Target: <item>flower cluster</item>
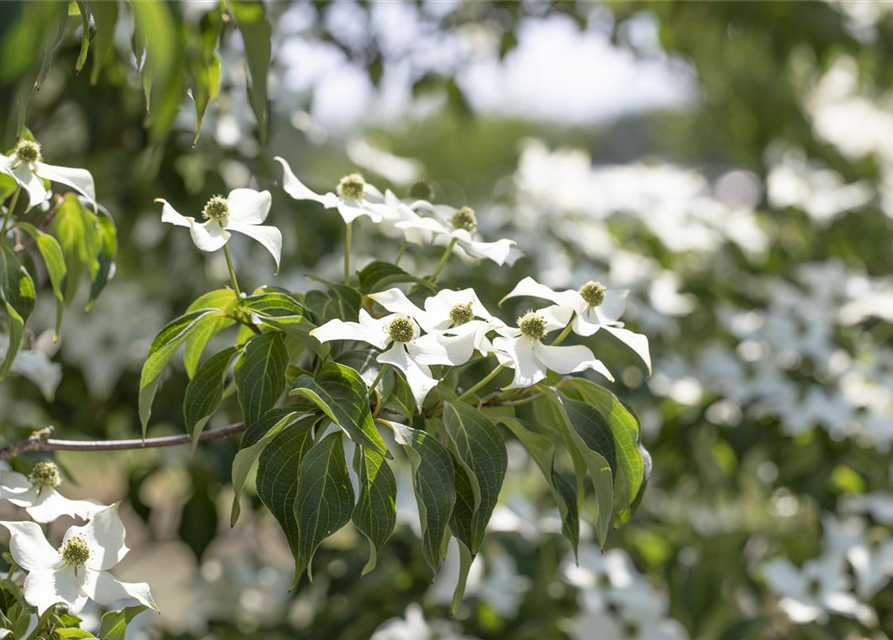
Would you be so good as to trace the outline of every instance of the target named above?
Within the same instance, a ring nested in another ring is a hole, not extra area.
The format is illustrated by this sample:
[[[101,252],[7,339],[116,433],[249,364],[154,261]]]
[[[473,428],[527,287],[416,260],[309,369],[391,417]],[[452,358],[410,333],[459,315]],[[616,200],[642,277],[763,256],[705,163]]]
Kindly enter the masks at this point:
[[[129,549],[125,546],[125,530],[118,513],[118,505],[107,506],[94,501],[70,500],[56,491],[62,480],[59,469],[54,462],[42,461],[35,464],[28,476],[7,470],[0,472],[0,498],[24,508],[35,521],[8,521],[0,522],[10,533],[10,552],[15,563],[28,573],[24,582],[24,599],[41,614],[58,604],[66,605],[70,614],[79,614],[89,598],[104,606],[123,599],[133,599],[150,608],[158,610],[147,584],[121,582],[108,572],[124,558]],[[86,525],[69,527],[62,540],[58,550],[48,542],[39,523],[48,523],[63,515],[74,516],[87,520]]]

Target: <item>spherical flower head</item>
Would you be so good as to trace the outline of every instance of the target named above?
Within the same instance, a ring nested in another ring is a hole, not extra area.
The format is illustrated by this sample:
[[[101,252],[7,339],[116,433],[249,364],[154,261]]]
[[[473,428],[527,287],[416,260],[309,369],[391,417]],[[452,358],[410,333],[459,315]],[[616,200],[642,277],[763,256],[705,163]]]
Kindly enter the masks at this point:
[[[415,328],[413,320],[409,316],[402,315],[396,317],[389,323],[387,328],[389,336],[393,341],[403,343],[411,341],[415,336]]]
[[[40,144],[34,141],[23,139],[17,145],[14,153],[19,161],[26,164],[30,164],[40,159]]]
[[[471,321],[474,317],[474,312],[472,309],[472,303],[460,303],[453,306],[449,312],[449,316],[454,326],[459,326]]]
[[[52,488],[56,487],[61,483],[61,479],[58,467],[55,463],[48,461],[42,461],[35,464],[29,477],[30,482],[35,486],[43,488],[48,487]]]
[[[529,311],[518,319],[518,328],[525,337],[535,341],[541,340],[546,335],[546,320],[535,312]]]
[[[409,189],[409,194],[413,199],[428,201],[433,198],[434,192],[431,183],[425,180],[418,180],[411,185]]]
[[[596,307],[601,305],[604,301],[606,289],[600,282],[592,281],[588,281],[579,289],[579,293],[589,307]]]
[[[230,213],[230,209],[227,200],[223,196],[215,195],[207,202],[202,212],[204,219],[208,220],[212,220],[223,226],[227,224]]]
[[[454,229],[462,229],[471,232],[475,230],[477,226],[476,215],[473,209],[464,205],[454,213],[450,220],[450,222]]]
[[[67,540],[61,550],[61,557],[65,563],[78,567],[83,566],[89,559],[91,554],[89,546],[86,540],[83,536],[73,536]]]
[[[337,187],[337,195],[343,199],[350,200],[359,200],[364,196],[366,183],[362,175],[355,173],[342,177]]]

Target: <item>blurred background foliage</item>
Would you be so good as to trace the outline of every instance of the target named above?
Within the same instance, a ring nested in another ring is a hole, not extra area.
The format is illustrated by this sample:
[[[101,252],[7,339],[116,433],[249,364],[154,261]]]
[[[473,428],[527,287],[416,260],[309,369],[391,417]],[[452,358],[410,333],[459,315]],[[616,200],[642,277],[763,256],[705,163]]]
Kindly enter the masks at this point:
[[[52,345],[53,303],[45,278],[29,336],[29,371],[0,385],[0,420],[9,439],[52,423],[65,438],[135,437],[139,366],[156,331],[202,292],[227,281],[223,256],[198,254],[184,234],[167,234],[152,199],[163,196],[181,211],[198,211],[210,195],[246,185],[274,191],[271,220],[285,236],[282,273],[247,242],[233,245],[243,284],[312,288],[304,273],[338,274],[343,230],[339,217],[284,196],[273,155],[283,155],[312,188],[328,190],[353,169],[403,196],[417,177],[433,181],[440,201],[475,206],[485,234],[516,239],[526,256],[510,269],[455,262],[443,283],[474,287],[490,308],[525,274],[562,288],[596,278],[631,290],[629,321],[651,338],[656,374],[650,379],[609,339],[596,335],[592,343],[607,361],[627,364],[613,389],[641,416],[655,469],[641,510],[609,541],[608,570],[596,552],[574,570],[534,468],[515,450],[503,500],[458,616],[447,617],[451,577],[443,574],[432,587],[411,525],[413,503],[402,484],[399,525],[373,573],[359,580],[367,549],[354,530],[344,529],[317,553],[315,580],[288,594],[291,557],[273,521],[250,491],[239,526],[229,529],[230,469],[236,441],[175,450],[59,456],[83,496],[125,501],[135,552],[124,569],[152,585],[164,615],[142,622],[145,638],[365,638],[419,638],[545,639],[658,638],[886,638],[893,632],[891,446],[893,435],[891,231],[893,227],[892,19],[885,3],[809,2],[478,2],[382,2],[0,3],[0,121],[3,149],[13,146],[21,122],[41,141],[47,162],[88,168],[119,230],[118,273],[92,311],[67,313],[60,346]],[[172,371],[154,403],[152,435],[181,431],[185,372]],[[670,621],[646,631],[612,623],[603,604],[618,580],[628,586],[648,616]],[[394,257],[398,243],[363,227],[354,237],[360,261]],[[799,567],[820,560],[819,584],[792,569],[776,580],[765,567],[780,557]],[[846,595],[868,609],[831,610],[825,593]],[[813,619],[794,624],[790,600],[814,604]],[[405,264],[429,269],[438,256],[414,251]],[[114,38],[97,27],[114,8],[118,9]]]

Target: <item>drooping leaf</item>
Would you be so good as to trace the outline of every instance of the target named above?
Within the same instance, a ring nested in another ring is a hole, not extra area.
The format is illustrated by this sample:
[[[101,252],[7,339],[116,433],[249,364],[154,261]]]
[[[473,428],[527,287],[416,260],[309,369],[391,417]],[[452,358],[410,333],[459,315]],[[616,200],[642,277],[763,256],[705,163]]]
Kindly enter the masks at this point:
[[[187,386],[183,407],[186,430],[191,436],[194,449],[205,426],[210,418],[216,411],[222,399],[225,380],[233,359],[241,352],[241,347],[231,347],[214,355],[200,366],[195,376]]]
[[[86,309],[88,312],[115,272],[115,260],[117,253],[117,230],[111,216],[100,208],[98,215],[93,215],[99,236],[99,250],[97,256],[98,268],[96,272],[91,275],[91,289]]]
[[[190,81],[190,93],[195,105],[196,117],[196,128],[193,145],[197,143],[200,134],[203,117],[209,101],[215,99],[219,92],[221,65],[220,58],[216,51],[223,23],[220,7],[216,6],[203,15],[196,29],[189,26],[187,36],[189,44],[189,58],[187,62]]]
[[[194,375],[205,347],[212,337],[221,331],[235,324],[235,320],[225,317],[221,317],[211,321],[204,323],[188,337],[184,352],[184,363],[187,373],[190,378]],[[187,309],[187,313],[202,309],[214,308],[219,309],[228,314],[232,312],[238,303],[238,296],[231,288],[223,288],[206,293],[195,300]]]
[[[118,18],[119,9],[117,0],[109,1],[92,2],[90,7],[96,31],[95,39],[92,44],[93,54],[93,62],[91,70],[91,84],[95,85],[98,79],[101,68],[114,42],[115,28]]]
[[[386,457],[391,457],[383,440],[375,427],[369,407],[369,399],[366,386],[359,374],[351,368],[334,362],[330,362],[325,364],[315,378],[305,375],[300,376],[290,394],[306,398],[312,402],[346,433],[356,444],[373,449]]]
[[[305,454],[313,445],[313,426],[316,421],[316,417],[309,416],[289,426],[293,419],[287,417],[282,418],[270,432],[269,438],[263,438],[251,447],[262,445],[262,451],[259,456],[256,485],[258,496],[278,521],[285,534],[293,555],[297,558],[299,533],[295,516],[295,504],[300,466]]]
[[[249,101],[258,123],[259,138],[262,144],[266,142],[269,128],[269,101],[267,91],[268,76],[271,57],[272,28],[266,17],[263,1],[255,0],[228,0],[228,5],[242,36],[248,74],[248,85]]]
[[[418,283],[425,280],[408,273],[392,263],[380,261],[376,261],[371,263],[358,272],[360,288],[363,293],[371,293],[384,290],[401,283]]]
[[[456,500],[456,495],[453,460],[449,452],[429,433],[392,422],[395,438],[404,448],[410,460],[413,471],[413,487],[419,511],[422,536],[423,555],[436,576],[438,566],[443,555],[447,529]]]
[[[275,405],[285,389],[285,375],[289,360],[289,355],[282,334],[278,332],[268,332],[251,339],[245,344],[244,353],[235,366],[234,378],[245,423],[250,427]]]
[[[126,607],[120,610],[107,612],[102,616],[99,633],[99,637],[103,640],[125,640],[127,627],[132,620],[138,615],[148,608],[144,605]]]
[[[95,30],[93,26],[90,9],[86,0],[77,0],[76,5],[79,11],[82,23],[82,31],[81,48],[76,62],[75,71],[79,74],[83,67],[86,61],[91,41],[95,35]]]
[[[34,241],[37,248],[44,260],[48,275],[57,304],[56,322],[54,339],[58,341],[64,306],[64,281],[67,271],[61,246],[53,236],[40,230],[33,225],[20,221],[16,226],[26,232]]]
[[[66,193],[59,207],[51,227],[62,248],[67,270],[65,281],[65,302],[70,305],[75,297],[82,274],[86,273],[92,282],[97,278],[100,268],[99,256],[103,249],[103,238],[100,234],[97,216],[85,207],[74,193]]]
[[[223,312],[217,309],[203,309],[188,313],[172,321],[161,330],[152,343],[141,373],[139,400],[139,411],[143,436],[145,435],[151,413],[152,403],[161,379],[161,374],[169,360],[188,336],[205,322],[211,321],[222,316]]]
[[[359,496],[351,517],[355,526],[370,542],[369,560],[362,570],[362,576],[373,570],[377,562],[377,553],[391,536],[396,522],[396,480],[384,457],[376,451],[364,447],[356,446],[353,465],[359,479]]]
[[[341,432],[333,432],[308,451],[300,465],[297,493],[294,510],[298,528],[298,546],[294,587],[305,569],[312,581],[312,559],[316,549],[322,541],[348,523],[356,501],[344,454]]]
[[[24,333],[24,325],[34,308],[36,292],[33,281],[11,248],[7,243],[0,241],[0,298],[3,302],[7,313],[9,342],[4,360],[0,368],[0,381],[8,374],[20,346]]]

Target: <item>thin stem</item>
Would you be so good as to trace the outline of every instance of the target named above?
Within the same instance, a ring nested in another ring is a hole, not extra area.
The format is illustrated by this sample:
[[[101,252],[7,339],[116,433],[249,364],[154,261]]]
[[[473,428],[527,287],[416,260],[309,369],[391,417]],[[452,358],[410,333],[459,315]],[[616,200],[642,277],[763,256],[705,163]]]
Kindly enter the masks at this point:
[[[408,241],[404,238],[399,249],[397,254],[394,260],[394,266],[398,266],[400,261],[406,250],[408,246]]]
[[[239,298],[241,298],[241,291],[238,284],[232,259],[227,245],[225,243],[223,247],[230,278],[233,288]]]
[[[431,284],[434,284],[452,252],[454,247],[457,242],[457,238],[452,238],[446,248],[435,270],[430,279]]]
[[[572,330],[574,321],[576,316],[576,312],[574,312],[571,317],[567,325],[551,344],[551,346],[557,346],[569,335]]]
[[[390,365],[388,363],[384,363],[381,367],[376,377],[370,386],[370,390],[374,390],[383,377]]]
[[[0,450],[0,460],[12,459],[24,453],[35,451],[64,451],[87,452],[157,448],[167,447],[191,444],[193,438],[188,434],[142,439],[93,441],[66,440],[52,439],[47,437],[52,431],[52,427],[36,432],[26,440],[14,443]],[[202,442],[220,439],[239,434],[245,431],[246,427],[244,423],[237,423],[223,427],[203,431],[198,440]]]
[[[12,196],[10,202],[7,207],[7,210],[4,216],[2,227],[0,227],[0,239],[4,238],[10,221],[12,218],[14,210],[17,204],[18,199],[22,189],[18,187]]]
[[[543,396],[544,394],[540,392],[528,397],[513,401],[498,402],[495,406],[516,406],[525,404],[534,401],[539,398]]]
[[[344,267],[344,280],[345,284],[348,284],[350,279],[350,257],[351,247],[352,223],[346,223],[345,244]]]
[[[504,369],[504,365],[500,364],[481,380],[466,391],[456,398],[456,401],[461,401],[472,395],[492,380]]]

